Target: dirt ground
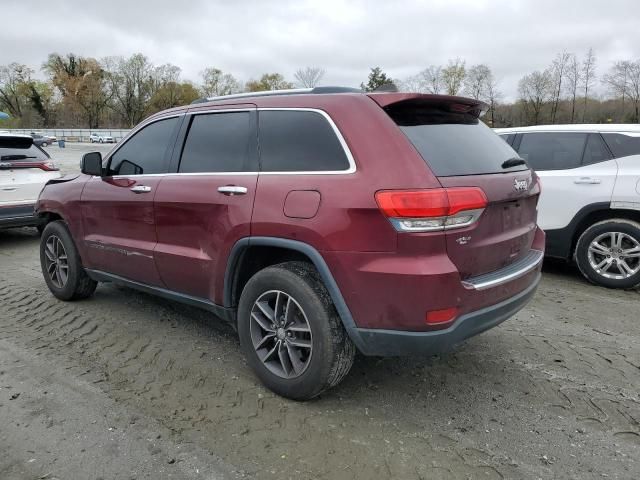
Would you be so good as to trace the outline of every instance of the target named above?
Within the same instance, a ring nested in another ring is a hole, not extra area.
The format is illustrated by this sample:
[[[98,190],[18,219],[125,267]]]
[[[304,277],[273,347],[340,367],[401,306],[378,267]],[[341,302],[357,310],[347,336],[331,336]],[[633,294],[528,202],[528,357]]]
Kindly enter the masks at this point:
[[[273,395],[259,384],[243,360],[234,332],[208,313],[113,285],[101,285],[92,299],[74,303],[59,302],[50,295],[42,279],[37,253],[38,237],[33,229],[0,231],[0,479],[254,478],[259,479],[437,479],[640,478],[640,293],[607,290],[589,285],[572,268],[548,261],[536,298],[513,319],[471,340],[451,355],[431,358],[357,358],[353,370],[341,385],[313,402],[295,403]]]

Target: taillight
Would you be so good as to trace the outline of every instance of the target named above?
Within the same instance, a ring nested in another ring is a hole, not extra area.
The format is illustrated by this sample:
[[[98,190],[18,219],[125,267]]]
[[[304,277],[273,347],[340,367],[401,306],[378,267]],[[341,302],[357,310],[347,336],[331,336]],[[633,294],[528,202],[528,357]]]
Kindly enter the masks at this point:
[[[468,226],[477,221],[487,204],[487,199],[483,191],[477,187],[454,187],[423,190],[396,190],[380,191],[376,193],[375,197],[379,207],[398,231],[409,232],[418,232],[435,231]]]
[[[0,169],[15,169],[34,168],[38,168],[45,171],[56,171],[60,170],[56,166],[53,161],[39,162],[0,162]]]
[[[58,168],[57,168],[54,162],[50,161],[48,162],[44,162],[39,165],[39,168],[46,171],[57,171],[60,169]]]

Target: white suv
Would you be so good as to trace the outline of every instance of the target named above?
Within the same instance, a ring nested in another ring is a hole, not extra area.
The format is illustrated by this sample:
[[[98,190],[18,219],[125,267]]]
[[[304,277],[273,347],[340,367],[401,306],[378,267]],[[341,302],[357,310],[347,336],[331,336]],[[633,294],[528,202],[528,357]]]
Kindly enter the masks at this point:
[[[114,143],[114,138],[111,136],[103,134],[97,133],[91,133],[89,137],[90,143],[95,143],[93,142],[102,143]]]
[[[611,288],[630,288],[640,284],[640,125],[597,125],[559,125],[496,129],[497,133],[514,148],[541,177],[542,193],[539,204],[539,224],[547,233],[546,255],[575,261],[581,271],[589,281]]]
[[[5,133],[0,133],[0,228],[31,226],[39,226],[39,219],[34,216],[34,206],[41,191],[46,183],[61,176],[58,170],[47,153],[42,149],[34,144],[34,140],[31,136]]]

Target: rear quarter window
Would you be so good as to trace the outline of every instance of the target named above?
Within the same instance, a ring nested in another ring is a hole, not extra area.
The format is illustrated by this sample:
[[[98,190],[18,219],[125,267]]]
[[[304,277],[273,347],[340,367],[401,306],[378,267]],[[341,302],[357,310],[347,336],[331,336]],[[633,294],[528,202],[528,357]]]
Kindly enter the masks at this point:
[[[512,147],[473,114],[450,112],[443,107],[417,106],[392,106],[385,110],[408,138],[436,176],[456,176],[501,173],[528,169],[527,165],[520,165],[504,169],[503,162],[519,157]]]
[[[640,155],[640,135],[631,135],[619,133],[601,133],[607,145],[615,157],[617,158],[634,155]]]
[[[271,172],[312,171],[347,171],[350,167],[348,157],[335,131],[327,119],[320,113],[312,111],[280,110],[268,111],[259,111],[259,144],[261,171]]]
[[[523,133],[522,137],[518,150],[521,157],[525,159],[530,166],[534,169],[544,171],[554,170],[571,169],[580,167],[587,137],[587,133],[555,132],[535,132],[533,133]]]

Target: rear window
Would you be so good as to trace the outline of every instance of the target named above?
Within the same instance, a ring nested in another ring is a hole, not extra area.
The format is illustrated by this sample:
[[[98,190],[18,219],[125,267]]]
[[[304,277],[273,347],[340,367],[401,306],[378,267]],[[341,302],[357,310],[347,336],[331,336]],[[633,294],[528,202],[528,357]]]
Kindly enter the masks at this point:
[[[48,160],[49,158],[48,154],[38,147],[32,144],[30,137],[26,142],[19,138],[6,137],[2,138],[0,135],[0,161],[11,161],[16,162],[23,161]]]
[[[412,143],[429,166],[436,176],[454,176],[501,173],[528,169],[524,164],[509,168],[501,167],[506,160],[518,158],[518,154],[502,139],[472,113],[449,112],[443,107],[419,106],[402,106],[394,105],[386,109],[387,112]]]
[[[259,137],[261,170],[269,172],[308,171],[340,171],[349,169],[349,162],[344,149],[331,125],[325,117],[319,113],[310,111],[259,111]]]
[[[640,155],[640,136],[635,136],[617,133],[602,133],[602,136],[615,157],[618,158],[633,155]]]

